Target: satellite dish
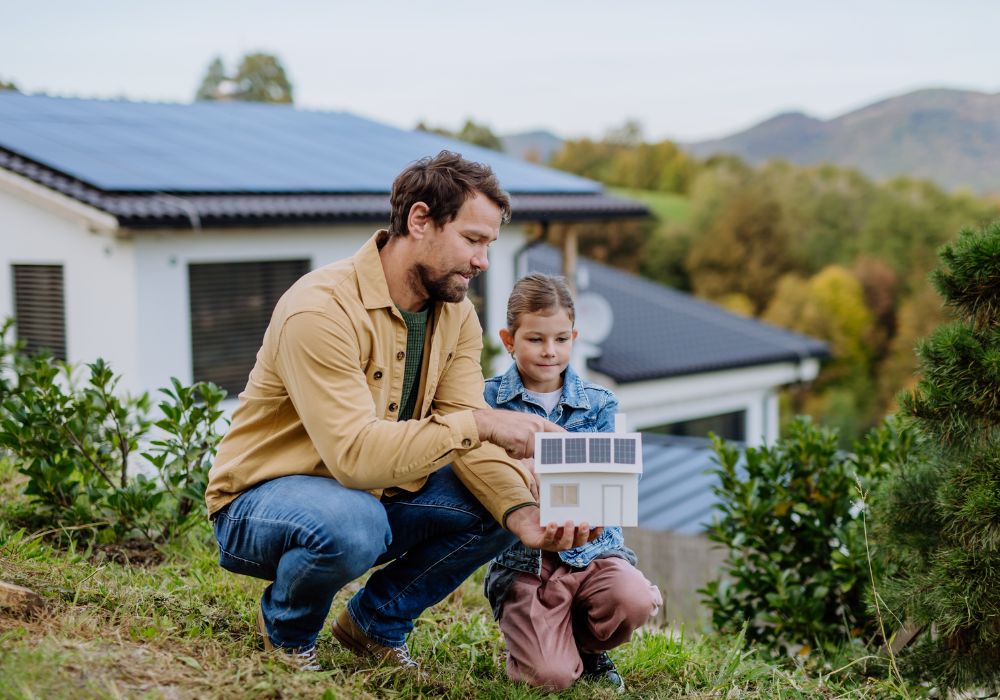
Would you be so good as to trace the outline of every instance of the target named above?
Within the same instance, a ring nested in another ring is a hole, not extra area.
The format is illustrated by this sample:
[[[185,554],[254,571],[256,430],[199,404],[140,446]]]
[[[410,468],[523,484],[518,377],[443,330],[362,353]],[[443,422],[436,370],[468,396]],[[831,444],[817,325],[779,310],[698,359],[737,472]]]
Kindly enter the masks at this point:
[[[575,324],[581,340],[592,345],[598,345],[607,338],[613,328],[613,312],[611,306],[603,296],[590,292],[579,294],[575,304],[576,315]]]

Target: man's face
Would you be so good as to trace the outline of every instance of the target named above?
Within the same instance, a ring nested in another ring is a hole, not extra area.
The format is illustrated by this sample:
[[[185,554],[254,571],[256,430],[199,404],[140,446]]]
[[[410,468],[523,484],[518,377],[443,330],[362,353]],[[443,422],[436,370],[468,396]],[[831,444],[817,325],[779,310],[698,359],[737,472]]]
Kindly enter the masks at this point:
[[[415,282],[421,286],[429,301],[458,302],[465,297],[472,279],[488,268],[488,246],[498,238],[501,219],[500,208],[486,197],[478,193],[465,201],[454,219],[439,228],[431,221],[424,240],[421,258],[414,266],[417,278]]]

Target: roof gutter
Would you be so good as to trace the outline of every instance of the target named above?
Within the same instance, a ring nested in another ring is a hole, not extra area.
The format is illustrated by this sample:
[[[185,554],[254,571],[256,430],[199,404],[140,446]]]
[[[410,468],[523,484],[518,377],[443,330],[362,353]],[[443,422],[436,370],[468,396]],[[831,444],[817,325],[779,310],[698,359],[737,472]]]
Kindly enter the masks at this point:
[[[8,170],[0,167],[0,190],[33,203],[44,209],[85,227],[90,232],[101,235],[116,236],[121,230],[118,219],[114,216],[77,200]]]

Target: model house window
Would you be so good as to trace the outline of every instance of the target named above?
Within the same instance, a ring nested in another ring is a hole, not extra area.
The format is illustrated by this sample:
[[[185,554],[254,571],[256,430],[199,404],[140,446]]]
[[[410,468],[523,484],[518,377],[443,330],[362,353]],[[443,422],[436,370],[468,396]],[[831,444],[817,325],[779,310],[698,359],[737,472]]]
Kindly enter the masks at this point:
[[[565,441],[565,462],[568,464],[586,464],[586,438],[567,438]]]
[[[635,440],[631,438],[614,438],[614,447],[615,457],[614,462],[617,464],[635,464],[636,460]]]
[[[551,506],[579,506],[579,489],[577,484],[555,484],[551,486],[550,497]]]
[[[34,353],[45,351],[60,360],[67,360],[63,265],[12,265],[14,293],[14,310],[18,340],[24,342],[27,352]]]
[[[611,438],[591,438],[589,441],[591,463],[611,463]]]
[[[276,302],[293,283],[310,269],[310,260],[287,260],[229,263],[190,264],[188,268],[193,370],[193,381],[212,381],[234,396],[244,389]]]
[[[562,452],[562,438],[552,438],[541,440],[541,464],[559,464],[563,463]]]

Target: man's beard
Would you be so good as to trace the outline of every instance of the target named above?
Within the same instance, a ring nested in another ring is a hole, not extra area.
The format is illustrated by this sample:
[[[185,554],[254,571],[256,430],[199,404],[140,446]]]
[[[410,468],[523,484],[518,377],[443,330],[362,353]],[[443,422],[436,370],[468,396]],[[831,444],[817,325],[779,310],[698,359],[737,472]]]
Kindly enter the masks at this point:
[[[428,295],[428,301],[433,302],[438,301],[456,303],[464,299],[468,290],[468,286],[462,284],[454,278],[455,274],[465,273],[473,278],[479,274],[478,270],[459,271],[453,270],[439,276],[435,277],[427,266],[419,264],[414,268],[420,283]]]

